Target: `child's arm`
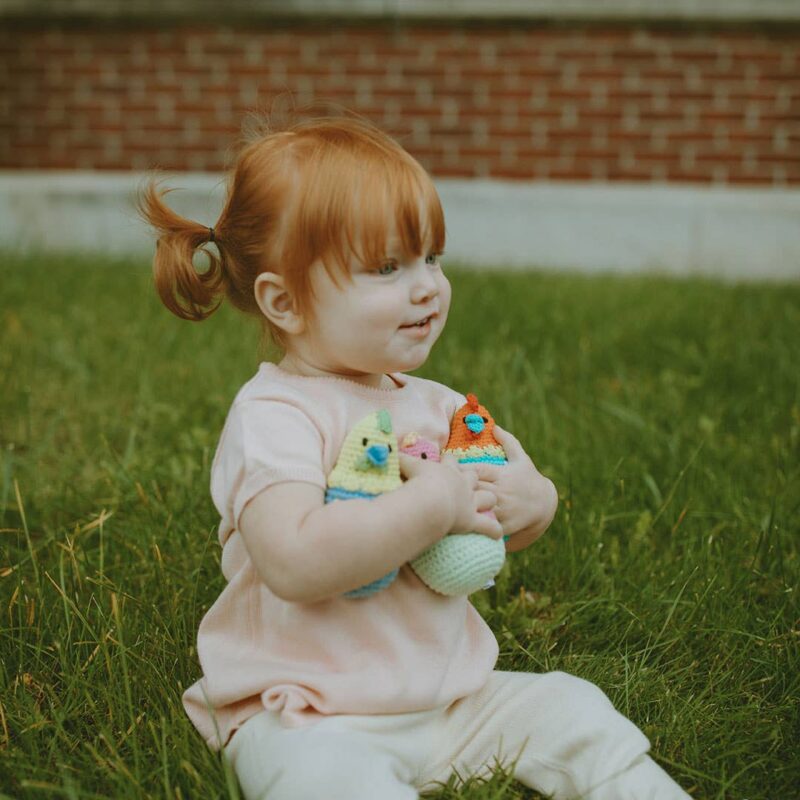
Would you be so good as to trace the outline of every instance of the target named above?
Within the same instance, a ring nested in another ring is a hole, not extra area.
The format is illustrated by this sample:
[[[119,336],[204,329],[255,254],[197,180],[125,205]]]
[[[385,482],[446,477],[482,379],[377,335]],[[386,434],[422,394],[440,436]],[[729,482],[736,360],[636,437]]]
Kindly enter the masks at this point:
[[[539,472],[517,439],[510,433],[495,425],[493,433],[506,452],[508,463],[502,466],[487,464],[464,464],[461,468],[474,470],[480,478],[480,487],[494,491],[497,497],[497,505],[494,510],[505,534],[511,536],[506,545],[507,552],[515,552],[527,547],[544,533],[554,518],[558,502],[558,493],[553,483]]]
[[[400,455],[401,470],[409,479],[399,488],[370,500],[353,500],[324,504],[324,490],[309,483],[291,482],[273,485],[248,502],[240,516],[239,528],[256,571],[275,595],[289,602],[313,602],[339,595],[375,580],[417,556],[423,550],[450,532],[476,531],[498,539],[503,535],[500,523],[479,511],[494,507],[496,499],[492,491],[478,488],[478,475],[460,470],[454,457],[446,457],[438,464]]]

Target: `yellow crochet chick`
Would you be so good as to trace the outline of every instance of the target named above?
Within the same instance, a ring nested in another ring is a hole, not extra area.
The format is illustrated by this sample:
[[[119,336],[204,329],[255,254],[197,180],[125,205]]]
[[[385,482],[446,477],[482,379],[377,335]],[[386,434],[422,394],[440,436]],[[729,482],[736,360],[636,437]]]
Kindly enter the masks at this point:
[[[355,426],[346,437],[336,463],[327,480],[325,502],[362,498],[370,499],[401,486],[397,439],[393,432],[391,419],[388,411],[382,409],[368,415]],[[388,586],[397,576],[399,570],[395,569],[386,575],[366,585],[346,593],[345,597],[355,598],[366,597]]]

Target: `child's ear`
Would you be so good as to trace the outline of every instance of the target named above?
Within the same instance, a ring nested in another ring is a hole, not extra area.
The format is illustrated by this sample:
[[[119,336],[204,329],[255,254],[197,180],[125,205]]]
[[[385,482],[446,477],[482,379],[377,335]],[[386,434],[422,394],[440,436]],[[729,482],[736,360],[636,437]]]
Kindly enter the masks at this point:
[[[255,300],[265,317],[282,330],[291,335],[296,335],[302,333],[305,327],[305,322],[302,316],[295,311],[296,307],[292,296],[286,287],[282,276],[271,272],[265,272],[258,275],[254,285]]]

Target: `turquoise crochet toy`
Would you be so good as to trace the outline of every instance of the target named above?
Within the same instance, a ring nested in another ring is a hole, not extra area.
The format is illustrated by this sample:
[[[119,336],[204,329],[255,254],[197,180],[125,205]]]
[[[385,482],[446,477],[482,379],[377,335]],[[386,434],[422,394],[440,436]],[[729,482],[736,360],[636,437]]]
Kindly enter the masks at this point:
[[[505,544],[503,539],[494,540],[480,533],[449,534],[438,541],[409,564],[427,586],[438,593],[449,596],[469,594],[492,585],[494,576],[499,572],[505,562]],[[457,411],[451,423],[450,437],[443,453],[453,453],[461,463],[485,462],[504,465],[507,461],[505,452],[493,435],[494,420],[473,394],[467,394],[467,403]],[[438,461],[440,457],[436,445],[410,433],[403,439],[401,450],[411,455]],[[494,516],[493,511],[483,512]]]
[[[401,486],[402,482],[399,465],[397,438],[393,433],[390,415],[385,409],[370,414],[358,423],[346,437],[339,457],[327,480],[325,503],[358,498],[370,499]],[[366,585],[346,593],[344,597],[355,598],[367,597],[390,585],[398,575],[398,570],[394,569],[386,575]]]

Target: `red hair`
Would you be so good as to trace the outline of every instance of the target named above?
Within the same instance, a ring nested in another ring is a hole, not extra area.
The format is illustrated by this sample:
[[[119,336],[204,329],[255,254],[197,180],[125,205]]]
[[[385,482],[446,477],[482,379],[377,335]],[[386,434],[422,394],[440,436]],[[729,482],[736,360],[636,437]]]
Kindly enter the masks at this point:
[[[156,288],[165,307],[181,318],[198,321],[207,318],[218,306],[223,292],[242,311],[261,315],[253,293],[255,278],[265,270],[282,275],[299,312],[313,314],[310,266],[320,260],[338,286],[337,272],[348,281],[350,258],[378,266],[386,254],[387,234],[393,223],[403,258],[414,258],[425,252],[442,252],[445,238],[444,218],[438,195],[428,174],[400,145],[370,123],[354,117],[325,117],[295,123],[283,130],[260,135],[242,148],[231,171],[225,206],[213,229],[218,255],[206,247],[210,236],[208,227],[179,216],[165,204],[156,180],[150,181],[139,196],[139,213],[159,233],[153,265]],[[208,257],[208,270],[198,273],[192,259],[198,249]],[[285,348],[283,333],[265,319],[274,340]]]

